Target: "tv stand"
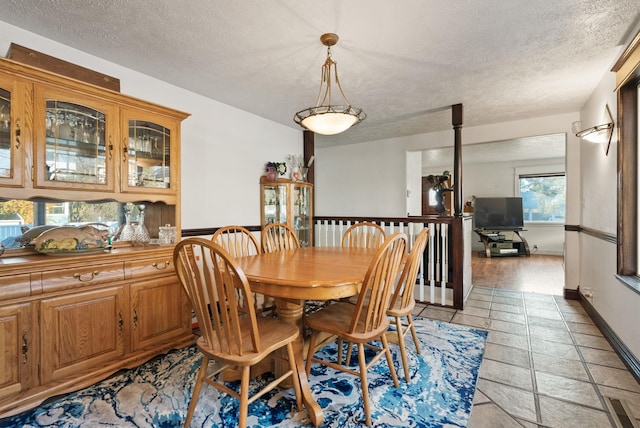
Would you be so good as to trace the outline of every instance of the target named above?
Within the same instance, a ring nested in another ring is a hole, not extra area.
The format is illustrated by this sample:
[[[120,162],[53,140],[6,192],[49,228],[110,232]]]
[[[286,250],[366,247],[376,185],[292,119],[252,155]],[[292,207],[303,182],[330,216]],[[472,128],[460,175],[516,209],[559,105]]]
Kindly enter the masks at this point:
[[[506,256],[530,256],[530,250],[526,239],[520,234],[523,230],[519,229],[497,230],[475,229],[475,231],[478,235],[485,248],[484,252],[487,258]],[[511,233],[511,239],[507,239],[505,233]],[[513,239],[517,237],[519,239]]]

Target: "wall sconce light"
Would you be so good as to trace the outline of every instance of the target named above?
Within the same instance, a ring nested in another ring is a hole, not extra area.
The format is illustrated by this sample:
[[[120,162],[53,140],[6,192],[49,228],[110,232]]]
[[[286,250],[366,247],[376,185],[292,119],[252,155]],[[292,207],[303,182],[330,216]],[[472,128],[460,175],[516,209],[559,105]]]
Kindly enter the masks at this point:
[[[605,104],[605,112],[604,114],[606,122],[602,124],[585,129],[580,131],[575,134],[577,137],[593,143],[602,143],[604,146],[605,155],[609,155],[608,154],[613,133],[614,123],[609,107]]]

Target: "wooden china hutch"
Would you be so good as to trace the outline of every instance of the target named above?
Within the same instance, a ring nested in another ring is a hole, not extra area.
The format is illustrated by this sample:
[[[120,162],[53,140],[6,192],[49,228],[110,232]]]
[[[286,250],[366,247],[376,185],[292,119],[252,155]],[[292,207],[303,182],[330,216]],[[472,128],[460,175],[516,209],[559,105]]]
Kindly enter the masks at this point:
[[[156,355],[193,342],[190,305],[174,271],[171,245],[132,246],[130,242],[115,242],[112,249],[88,254],[67,254],[63,257],[41,254],[28,247],[5,250],[0,259],[0,352],[4,361],[0,373],[0,418],[12,415],[37,405],[48,397],[87,386],[125,367],[133,367]],[[180,126],[188,114],[133,98],[120,93],[7,59],[0,59],[0,201],[114,201],[120,204],[141,203],[147,205],[145,223],[152,238],[157,238],[160,225],[175,224],[180,240]]]

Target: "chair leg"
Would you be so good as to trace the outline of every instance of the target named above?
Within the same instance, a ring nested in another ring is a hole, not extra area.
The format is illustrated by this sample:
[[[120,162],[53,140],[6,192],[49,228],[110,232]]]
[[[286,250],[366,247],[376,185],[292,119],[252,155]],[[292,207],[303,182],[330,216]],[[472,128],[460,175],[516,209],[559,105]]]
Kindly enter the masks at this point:
[[[202,386],[203,380],[206,375],[208,367],[209,359],[208,357],[203,355],[201,362],[201,365],[196,377],[196,382],[195,382],[186,418],[183,427],[189,427],[192,419]]]
[[[365,414],[365,422],[367,426],[371,425],[370,409],[369,400],[368,388],[367,375],[367,366],[365,358],[364,347],[363,343],[358,343],[358,356],[360,372],[362,394],[363,398],[363,402]]]
[[[347,341],[347,351],[345,363],[346,366],[349,366],[351,361],[353,345],[351,342]]]
[[[414,322],[411,314],[407,316],[415,346],[418,354],[421,354],[421,350],[420,347],[419,342],[415,328]]]
[[[241,384],[240,389],[240,407],[238,427],[241,428],[245,428],[247,423],[248,407],[249,379],[250,381],[250,366],[246,366],[242,368]]]
[[[381,340],[383,344],[383,348],[384,348],[388,364],[390,373],[391,373],[394,385],[397,389],[399,386],[397,375],[395,369],[389,347],[388,341],[385,334],[381,334]]]
[[[290,365],[290,369],[292,372],[292,381],[295,393],[297,406],[299,411],[303,410],[302,409],[302,398],[301,389],[298,372],[295,356],[293,348],[293,345],[291,342],[287,344],[288,357]]]
[[[338,353],[337,354],[337,362],[342,365],[343,344],[343,339],[339,338],[337,342],[337,349]]]
[[[397,334],[401,357],[402,362],[405,376],[405,380],[408,384],[409,380],[409,373],[408,364],[405,345],[404,334],[402,323],[400,317],[395,317]]]
[[[308,345],[308,352],[305,367],[306,376],[309,377],[312,362],[317,334],[316,330],[312,330]]]

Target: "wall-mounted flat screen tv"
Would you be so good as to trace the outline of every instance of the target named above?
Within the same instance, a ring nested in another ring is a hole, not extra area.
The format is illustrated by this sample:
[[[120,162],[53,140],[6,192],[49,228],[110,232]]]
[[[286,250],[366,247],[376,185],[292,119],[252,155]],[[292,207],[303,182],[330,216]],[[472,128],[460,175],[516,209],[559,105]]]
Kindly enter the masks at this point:
[[[524,228],[523,215],[523,206],[521,197],[477,197],[475,201],[475,227],[480,229],[491,230],[518,230]]]

